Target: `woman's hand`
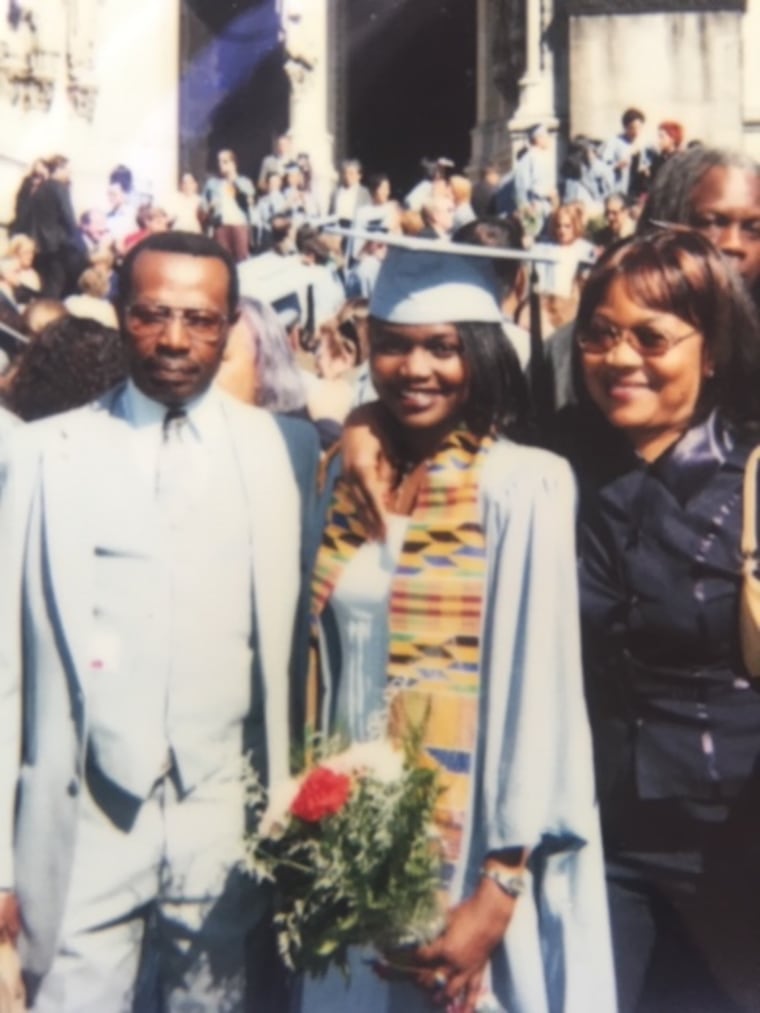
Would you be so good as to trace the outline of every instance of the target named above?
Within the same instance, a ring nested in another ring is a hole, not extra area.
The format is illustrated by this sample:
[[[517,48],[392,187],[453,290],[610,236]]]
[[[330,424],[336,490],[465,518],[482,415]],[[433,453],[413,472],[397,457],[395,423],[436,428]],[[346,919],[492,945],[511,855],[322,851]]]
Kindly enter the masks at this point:
[[[435,1000],[441,1004],[456,1002],[457,1013],[474,1013],[486,966],[492,952],[502,939],[512,918],[516,899],[505,894],[497,884],[488,879],[482,879],[475,893],[449,911],[445,930],[433,943],[417,950],[412,958],[416,968],[414,975],[417,984],[433,993]]]
[[[22,1013],[25,1009],[25,997],[20,964],[15,944],[20,928],[20,914],[15,894],[9,891],[0,891],[0,1013]]]
[[[20,913],[16,894],[8,890],[0,890],[0,942],[8,941],[14,945],[20,929]]]
[[[0,943],[0,1013],[22,1013],[26,1009],[24,989],[19,959],[15,949],[9,942]]]
[[[372,402],[355,409],[345,420],[341,443],[341,452],[343,460],[343,475],[350,482],[358,511],[370,537],[380,539],[385,538],[386,516],[392,495],[398,481],[398,475],[392,463],[392,455],[384,437],[383,425],[386,420],[384,410],[379,402]]]

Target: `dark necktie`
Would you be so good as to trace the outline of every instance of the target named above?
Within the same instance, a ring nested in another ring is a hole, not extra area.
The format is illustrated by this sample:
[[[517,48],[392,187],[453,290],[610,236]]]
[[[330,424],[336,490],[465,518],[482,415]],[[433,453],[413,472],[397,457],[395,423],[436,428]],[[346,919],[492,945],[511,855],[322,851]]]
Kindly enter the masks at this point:
[[[186,513],[193,486],[193,436],[189,427],[187,414],[184,408],[169,408],[163,420],[161,446],[159,451],[156,482],[157,497],[162,516],[168,523],[170,527],[176,527]]]

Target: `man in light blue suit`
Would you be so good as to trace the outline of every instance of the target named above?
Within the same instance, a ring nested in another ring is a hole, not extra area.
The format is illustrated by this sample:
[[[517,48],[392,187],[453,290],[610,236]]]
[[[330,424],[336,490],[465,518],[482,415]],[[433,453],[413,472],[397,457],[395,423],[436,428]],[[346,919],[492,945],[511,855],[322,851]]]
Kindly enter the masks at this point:
[[[130,359],[130,380],[92,405],[21,428],[9,439],[7,477],[0,504],[0,931],[17,936],[33,1010],[99,1013],[148,1009],[146,966],[151,968],[150,1002],[169,1010],[232,1011],[244,1009],[244,946],[264,907],[257,886],[239,873],[245,827],[241,756],[251,751],[260,773],[272,783],[288,774],[288,678],[301,575],[301,529],[317,459],[316,443],[308,427],[284,427],[267,414],[229,399],[211,386],[238,310],[235,264],[226,252],[204,236],[170,233],[151,236],[126,257],[121,278],[119,316]]]

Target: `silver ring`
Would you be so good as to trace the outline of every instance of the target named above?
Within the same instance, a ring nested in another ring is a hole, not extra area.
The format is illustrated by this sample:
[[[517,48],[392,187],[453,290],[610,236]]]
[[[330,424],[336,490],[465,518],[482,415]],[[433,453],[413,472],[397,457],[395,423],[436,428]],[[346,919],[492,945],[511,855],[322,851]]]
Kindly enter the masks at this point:
[[[439,971],[434,974],[434,983],[437,989],[443,989],[447,986],[448,982],[446,975],[443,972]]]

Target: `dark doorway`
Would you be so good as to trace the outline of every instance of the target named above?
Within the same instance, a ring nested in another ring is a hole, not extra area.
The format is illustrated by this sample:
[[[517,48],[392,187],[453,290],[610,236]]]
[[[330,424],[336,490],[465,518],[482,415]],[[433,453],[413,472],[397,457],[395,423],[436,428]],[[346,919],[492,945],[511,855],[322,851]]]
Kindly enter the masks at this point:
[[[213,164],[215,152],[227,146],[236,152],[241,173],[256,178],[263,157],[270,151],[273,137],[287,127],[289,86],[282,68],[283,62],[275,0],[182,0],[180,120],[180,170],[190,169],[202,180]]]
[[[470,133],[476,119],[476,0],[346,0],[348,49],[345,106],[347,155],[361,159],[366,172],[383,171],[390,175],[395,193],[404,194],[420,177],[419,161],[423,157],[450,157],[461,171],[470,158]]]

